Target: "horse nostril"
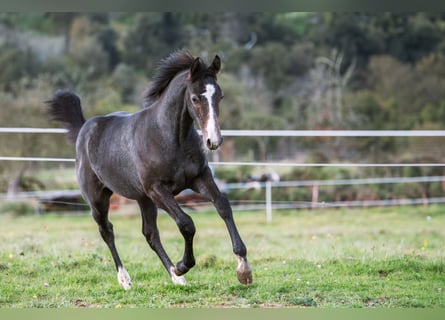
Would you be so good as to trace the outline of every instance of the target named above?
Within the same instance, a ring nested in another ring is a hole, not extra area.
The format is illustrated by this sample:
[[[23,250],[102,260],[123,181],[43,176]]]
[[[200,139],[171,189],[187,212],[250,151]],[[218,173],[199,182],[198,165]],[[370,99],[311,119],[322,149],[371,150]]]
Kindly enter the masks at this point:
[[[223,141],[223,138],[221,137],[219,137],[218,140],[211,141],[213,140],[209,138],[207,139],[206,140],[206,145],[209,150],[214,150],[218,149],[221,145]]]

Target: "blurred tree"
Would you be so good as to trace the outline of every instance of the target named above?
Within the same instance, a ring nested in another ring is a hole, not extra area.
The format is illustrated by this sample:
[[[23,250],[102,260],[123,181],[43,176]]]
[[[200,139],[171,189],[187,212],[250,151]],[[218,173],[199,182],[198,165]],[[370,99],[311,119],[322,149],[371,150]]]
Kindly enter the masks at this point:
[[[174,13],[165,13],[161,14],[153,13],[139,13],[136,17],[135,25],[129,31],[124,40],[124,61],[128,64],[133,66],[138,69],[143,70],[149,75],[153,75],[157,61],[166,56],[173,51],[186,46],[186,39],[184,35],[184,30],[180,24],[177,17]]]
[[[14,91],[14,84],[23,77],[35,77],[38,73],[40,69],[40,64],[35,55],[30,49],[21,50],[17,45],[9,43],[0,44],[0,65],[2,66],[2,70],[0,73],[0,90],[9,91]]]
[[[266,115],[260,114],[252,110],[253,111],[244,115],[242,124],[243,128],[249,128],[249,130],[278,130],[282,129],[285,125],[285,119],[277,116],[271,115]],[[245,147],[241,150],[250,151],[248,150],[257,151],[260,161],[265,161],[269,158],[270,159],[275,147],[277,146],[277,139],[272,137],[265,136],[261,137],[250,137],[245,139]],[[252,147],[256,145],[257,148]]]
[[[46,15],[51,22],[54,27],[55,31],[61,33],[65,35],[65,53],[69,52],[70,40],[70,34],[71,24],[75,18],[75,17],[79,15],[79,13],[69,12],[48,12],[50,13],[46,13]]]
[[[393,101],[384,99],[373,92],[368,90],[364,90],[349,94],[347,101],[349,103],[354,115],[353,121],[350,122],[349,128],[353,130],[389,130],[394,129],[388,120],[393,116],[392,105]],[[348,138],[341,139],[343,148],[354,150],[353,155],[359,159],[369,159],[370,161],[383,162],[386,160],[397,161],[394,156],[397,152],[396,148],[399,146],[403,148],[401,139],[396,140],[391,137],[362,137],[358,138]]]
[[[118,36],[115,30],[109,27],[104,27],[106,28],[101,29],[96,36],[99,43],[104,51],[108,56],[108,66],[109,70],[113,70],[119,63],[121,59],[119,51],[117,46]]]
[[[130,102],[136,86],[137,79],[134,68],[124,63],[120,63],[114,70],[110,78],[110,84],[113,89],[118,92],[122,98],[122,102]]]
[[[315,61],[316,55],[316,48],[312,42],[298,42],[293,45],[290,49],[289,56],[290,54],[289,61],[289,65],[288,72],[290,76],[296,77],[300,77],[305,75],[310,69],[313,65]]]
[[[219,84],[224,92],[224,98],[221,102],[220,107],[221,111],[219,117],[221,127],[227,129],[246,129],[244,118],[251,114],[263,115],[266,116],[270,114],[269,109],[271,98],[268,91],[267,93],[254,85],[249,85],[239,80],[231,74],[222,72],[218,79]]]
[[[371,58],[368,68],[369,89],[375,92],[383,103],[382,107],[387,110],[388,119],[387,121],[393,129],[404,130],[412,128],[417,119],[416,112],[418,109],[416,94],[419,82],[415,73],[410,65],[402,63],[396,59],[390,56],[385,55],[383,56],[376,56]]]
[[[83,69],[85,80],[90,81],[98,78],[108,73],[109,63],[109,57],[95,36],[95,29],[93,23],[89,20],[87,16],[78,16],[73,20],[70,31],[70,39],[69,57]]]
[[[280,43],[286,47],[290,46],[299,40],[300,36],[291,25],[289,25],[285,19],[280,19],[280,16],[274,13],[248,13],[243,17],[247,20],[250,30],[256,34],[258,39],[257,45],[262,46],[270,42]]]
[[[443,28],[436,28],[434,20],[435,14],[417,13],[413,14],[399,13],[382,15],[382,25],[385,31],[384,36],[387,48],[387,52],[404,62],[414,63],[434,49],[442,41],[445,34]]]
[[[354,58],[357,64],[358,68],[363,68],[367,65],[369,57],[372,55],[381,53],[384,49],[380,33],[375,29],[371,28],[371,22],[374,14],[360,13],[321,13],[317,15],[317,31],[311,32],[311,37],[318,47],[329,49],[330,48],[336,48],[344,54],[345,60],[344,66],[349,66]]]
[[[338,129],[346,127],[348,120],[351,116],[351,111],[345,101],[345,97],[348,93],[351,79],[355,70],[355,60],[348,66],[344,68],[344,57],[343,53],[333,50],[330,56],[320,56],[315,59],[315,64],[301,80],[291,85],[295,95],[296,104],[294,109],[298,111],[300,118],[304,113],[305,128],[312,129],[316,128],[333,129]]]
[[[429,55],[424,57],[416,64],[415,69],[418,79],[422,79],[417,83],[418,89],[417,89],[419,104],[419,124],[434,122],[443,127],[445,127],[445,92],[443,89],[445,86],[445,55],[442,53],[432,53]]]
[[[288,72],[290,64],[290,61],[287,48],[281,42],[269,42],[263,46],[252,49],[249,63],[253,73],[264,78],[268,86],[272,91],[276,91],[280,88],[286,85],[286,83],[289,79],[288,76]]]

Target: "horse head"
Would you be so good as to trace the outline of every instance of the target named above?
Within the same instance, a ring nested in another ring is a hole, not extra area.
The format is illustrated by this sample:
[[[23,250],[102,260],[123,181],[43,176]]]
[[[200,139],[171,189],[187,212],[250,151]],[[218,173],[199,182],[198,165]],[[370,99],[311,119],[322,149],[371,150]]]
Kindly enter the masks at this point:
[[[197,122],[201,130],[204,144],[209,150],[215,150],[219,148],[223,140],[218,120],[219,112],[219,103],[223,97],[223,93],[217,82],[217,75],[221,68],[221,59],[216,55],[211,65],[207,66],[200,58],[196,58],[193,62],[190,68],[187,80],[186,100],[188,110],[193,119]]]

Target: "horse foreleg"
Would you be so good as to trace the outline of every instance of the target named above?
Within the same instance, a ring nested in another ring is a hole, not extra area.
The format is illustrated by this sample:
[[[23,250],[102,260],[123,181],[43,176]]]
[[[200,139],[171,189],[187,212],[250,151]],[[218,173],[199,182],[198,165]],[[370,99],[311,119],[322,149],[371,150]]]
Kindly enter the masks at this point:
[[[219,192],[219,193],[213,201],[216,209],[224,221],[227,227],[232,243],[233,251],[236,256],[238,261],[237,272],[237,276],[239,281],[243,284],[248,285],[252,283],[252,271],[247,259],[247,250],[240,236],[234,221],[233,216],[232,210],[229,202],[223,194]]]
[[[147,241],[150,246],[156,253],[160,259],[164,266],[171,276],[172,280],[175,284],[184,285],[186,284],[185,277],[176,275],[174,266],[164,249],[161,242],[157,225],[157,208],[151,199],[148,198],[137,201],[141,209],[142,219],[143,224],[142,227],[142,231]]]
[[[237,272],[238,280],[243,284],[248,285],[252,283],[252,271],[247,259],[247,250],[245,245],[240,236],[233,218],[232,210],[228,199],[221,193],[216,185],[209,169],[207,169],[199,178],[195,179],[193,188],[203,196],[211,200],[213,203],[219,214],[224,221],[228,230],[231,240],[234,254],[236,255],[238,261]]]
[[[150,196],[157,205],[168,213],[175,221],[184,239],[185,244],[183,258],[177,263],[175,267],[168,269],[172,277],[173,282],[179,283],[183,280],[179,277],[188,272],[195,264],[195,260],[193,252],[193,240],[195,233],[195,227],[192,219],[181,208],[172,195],[161,187],[155,187],[150,194]]]

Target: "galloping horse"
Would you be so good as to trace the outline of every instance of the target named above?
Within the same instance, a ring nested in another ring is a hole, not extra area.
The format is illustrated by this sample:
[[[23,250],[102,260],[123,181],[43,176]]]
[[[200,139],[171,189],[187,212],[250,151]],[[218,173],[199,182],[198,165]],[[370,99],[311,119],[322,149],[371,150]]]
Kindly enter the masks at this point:
[[[89,205],[102,237],[109,248],[115,264],[119,283],[126,290],[132,287],[131,278],[122,263],[115,245],[113,226],[108,218],[109,198],[114,193],[136,200],[140,207],[142,218],[142,232],[151,248],[156,252],[175,284],[186,285],[183,275],[196,264],[193,251],[194,224],[190,216],[185,213],[173,197],[188,187],[211,201],[226,224],[231,240],[234,253],[238,259],[237,276],[242,284],[252,283],[252,272],[246,257],[246,248],[237,230],[229,201],[219,190],[215,183],[203,148],[216,151],[223,142],[218,121],[219,104],[224,95],[217,81],[217,75],[221,68],[221,60],[217,55],[209,66],[200,58],[195,58],[186,51],[180,50],[160,61],[157,74],[145,93],[143,110],[133,114],[118,112],[85,120],[79,96],[68,90],[58,90],[47,103],[51,118],[62,123],[68,130],[67,137],[69,141],[76,144],[76,169],[78,182],[83,196]],[[164,209],[174,220],[185,240],[185,247],[182,259],[174,265],[161,244],[157,224],[157,207]],[[202,131],[202,139],[194,128],[195,121]]]

